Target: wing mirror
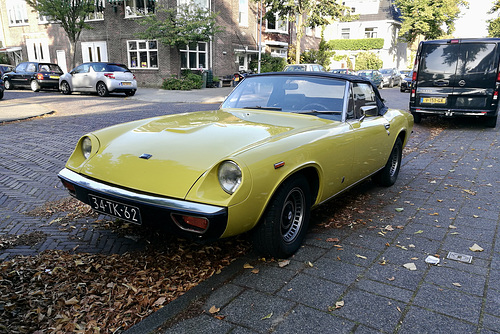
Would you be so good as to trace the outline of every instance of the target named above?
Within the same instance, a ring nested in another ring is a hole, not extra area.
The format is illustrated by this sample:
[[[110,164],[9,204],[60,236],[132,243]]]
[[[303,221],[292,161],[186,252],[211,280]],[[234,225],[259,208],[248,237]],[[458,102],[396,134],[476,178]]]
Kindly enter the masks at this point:
[[[366,116],[374,116],[378,115],[378,107],[376,106],[364,106],[360,108],[361,114],[360,120],[362,121]]]

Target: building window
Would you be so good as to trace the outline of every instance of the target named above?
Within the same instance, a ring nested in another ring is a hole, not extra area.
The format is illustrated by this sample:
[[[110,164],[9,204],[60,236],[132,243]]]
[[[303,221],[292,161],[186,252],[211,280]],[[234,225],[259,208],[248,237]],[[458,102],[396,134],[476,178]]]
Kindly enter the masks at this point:
[[[276,13],[273,18],[266,20],[266,30],[267,32],[271,32],[288,33],[288,20],[286,19],[280,19]]]
[[[239,0],[239,15],[238,19],[240,27],[241,26],[248,26],[248,9],[249,11],[248,4],[248,0]]]
[[[344,39],[349,39],[350,37],[350,28],[342,28],[341,34],[341,38]]]
[[[287,58],[287,52],[288,50],[284,48],[276,47],[270,47],[271,56],[274,57]]]
[[[158,46],[157,41],[133,40],[135,41],[128,41],[127,44],[128,54],[129,68],[154,69],[158,69]]]
[[[134,17],[143,16],[149,14],[155,13],[156,0],[125,0],[125,17]]]
[[[177,2],[178,6],[186,6],[190,7],[192,6],[196,6],[206,9],[210,8],[209,7],[209,0],[178,0]]]
[[[376,28],[365,28],[365,38],[377,38],[377,33]]]
[[[15,26],[28,24],[28,17],[26,8],[26,4],[24,0],[11,0],[7,2],[7,10],[9,22],[9,26]]]
[[[104,20],[104,16],[105,0],[94,0],[94,9],[86,18],[86,20],[90,21],[93,20]]]
[[[180,49],[181,55],[181,69],[207,69],[207,42],[193,42],[185,46]]]

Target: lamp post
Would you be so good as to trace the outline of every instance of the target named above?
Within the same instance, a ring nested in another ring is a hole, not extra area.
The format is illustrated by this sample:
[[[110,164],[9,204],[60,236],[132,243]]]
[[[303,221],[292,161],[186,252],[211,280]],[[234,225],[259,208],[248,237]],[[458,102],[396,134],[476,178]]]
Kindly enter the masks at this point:
[[[262,13],[263,9],[262,0],[260,0],[259,22],[259,28],[258,47],[258,69],[257,73],[261,73],[261,64],[262,40]]]

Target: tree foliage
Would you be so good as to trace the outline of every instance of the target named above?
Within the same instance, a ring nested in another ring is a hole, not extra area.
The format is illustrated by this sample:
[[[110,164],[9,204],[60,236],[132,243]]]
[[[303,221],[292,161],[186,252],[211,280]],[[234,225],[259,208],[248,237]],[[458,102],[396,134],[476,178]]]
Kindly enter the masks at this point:
[[[399,8],[403,22],[399,34],[399,38],[403,41],[413,43],[418,36],[422,36],[426,39],[437,39],[447,34],[451,34],[455,29],[454,23],[460,13],[460,6],[467,7],[469,3],[465,0],[395,0],[395,4]]]
[[[357,71],[362,70],[366,70],[371,69],[376,70],[380,69],[383,65],[383,61],[376,54],[372,52],[361,52],[356,55],[355,70]]]
[[[165,45],[169,45],[175,47],[180,47],[195,41],[209,41],[212,36],[223,31],[222,27],[216,25],[216,18],[219,14],[195,5],[191,6],[185,5],[175,7],[158,9],[156,14],[146,16],[139,21],[139,24],[145,27],[144,31],[136,34],[140,38],[150,40],[156,40]]]
[[[288,18],[290,22],[296,19],[297,27],[296,60],[300,54],[300,43],[306,27],[313,28],[329,25],[333,20],[350,21],[358,16],[350,16],[350,9],[334,0],[263,0],[266,11],[266,18],[270,18],[275,15],[281,18]]]
[[[261,56],[261,73],[272,72],[282,71],[286,65],[286,61],[285,58],[278,57],[274,57],[267,53],[263,53]],[[253,69],[258,68],[258,61],[257,59],[250,61],[250,68]]]
[[[500,17],[495,18],[497,19],[488,20],[488,35],[491,37],[500,37]],[[496,0],[493,6],[489,11],[488,13],[492,14],[496,13],[500,11],[500,0]]]
[[[301,63],[314,63],[319,64],[328,69],[330,64],[330,58],[336,53],[331,50],[327,42],[322,38],[320,42],[318,50],[310,50],[305,52],[301,54]]]
[[[95,0],[26,0],[26,3],[35,9],[40,15],[50,17],[51,21],[61,25],[67,35],[70,42],[70,50],[72,62],[71,66],[75,66],[75,56],[76,44],[78,41],[83,30],[92,28],[85,21],[86,17],[95,10]]]

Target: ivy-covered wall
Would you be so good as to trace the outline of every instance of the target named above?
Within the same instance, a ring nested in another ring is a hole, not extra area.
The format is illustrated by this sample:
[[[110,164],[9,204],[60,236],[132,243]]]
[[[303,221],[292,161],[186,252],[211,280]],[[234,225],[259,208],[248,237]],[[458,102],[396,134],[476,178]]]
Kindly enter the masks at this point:
[[[384,38],[367,38],[363,39],[339,39],[327,41],[329,46],[333,50],[350,50],[354,51],[361,50],[365,50],[382,49],[384,45]]]

